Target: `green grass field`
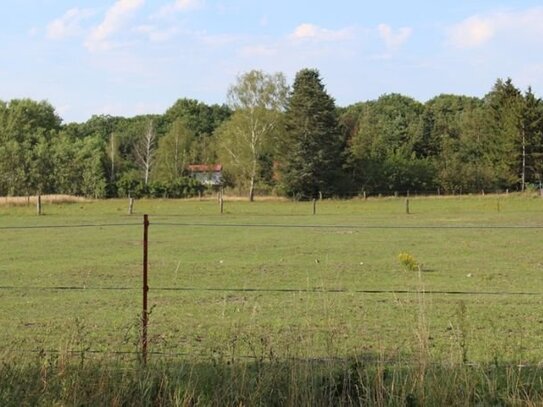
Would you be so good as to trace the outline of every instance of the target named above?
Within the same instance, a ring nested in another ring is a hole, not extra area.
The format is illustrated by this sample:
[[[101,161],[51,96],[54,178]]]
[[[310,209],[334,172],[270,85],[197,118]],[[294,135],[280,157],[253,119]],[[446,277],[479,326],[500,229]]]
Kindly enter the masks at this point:
[[[484,362],[537,363],[543,360],[543,253],[540,248],[543,235],[543,200],[533,196],[489,196],[410,198],[410,214],[406,214],[404,199],[391,198],[319,202],[314,217],[311,202],[227,202],[222,216],[216,201],[136,201],[134,216],[126,216],[127,202],[118,200],[44,206],[44,216],[36,217],[34,207],[0,205],[0,305],[0,351],[32,358],[36,351],[132,352],[138,350],[139,318],[141,313],[142,213],[150,214],[149,272],[150,302],[149,350],[152,358],[291,358],[328,358],[353,356],[397,360],[414,358],[424,347],[433,360]],[[404,270],[397,257],[402,252],[410,253],[422,266],[422,272]],[[39,228],[35,226],[63,226],[100,225],[91,227]]]

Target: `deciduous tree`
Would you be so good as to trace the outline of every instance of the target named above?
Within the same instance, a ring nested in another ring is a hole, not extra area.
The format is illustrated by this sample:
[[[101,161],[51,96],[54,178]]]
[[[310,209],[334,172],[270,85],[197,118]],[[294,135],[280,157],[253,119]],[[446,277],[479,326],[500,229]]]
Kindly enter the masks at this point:
[[[155,163],[156,148],[157,140],[156,134],[153,127],[153,123],[151,120],[148,124],[147,129],[137,142],[134,148],[134,151],[136,163],[142,174],[144,185],[148,184],[151,171]]]
[[[231,86],[228,92],[229,105],[234,111],[234,115],[218,129],[216,136],[219,158],[225,165],[226,169],[236,176],[238,182],[247,184],[249,192],[249,200],[253,202],[255,186],[259,179],[261,167],[260,162],[270,145],[273,135],[277,131],[285,105],[288,90],[284,76],[280,73],[272,74],[267,74],[261,71],[253,70],[238,77],[237,82]]]

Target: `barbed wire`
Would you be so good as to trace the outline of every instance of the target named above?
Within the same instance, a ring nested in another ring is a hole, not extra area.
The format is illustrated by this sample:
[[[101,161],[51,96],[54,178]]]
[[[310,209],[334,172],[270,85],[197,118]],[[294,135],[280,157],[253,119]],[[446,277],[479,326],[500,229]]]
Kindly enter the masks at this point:
[[[68,291],[72,290],[74,291],[97,290],[109,290],[113,291],[122,290],[126,291],[133,290],[141,290],[141,287],[105,287],[71,286],[0,286],[0,290],[56,290],[60,291],[64,290]]]
[[[39,225],[17,226],[0,226],[0,230],[21,230],[44,229],[62,229],[85,228],[92,228],[123,227],[140,226],[141,228],[142,222],[138,223],[122,223],[100,224],[77,224],[69,225],[65,224],[61,225]]]
[[[365,289],[323,288],[277,288],[237,287],[154,287],[150,286],[148,291],[175,291],[208,292],[246,292],[269,293],[318,293],[345,294],[405,294],[452,295],[478,295],[501,296],[543,296],[543,292],[515,291],[517,292],[505,291],[473,291],[451,290],[427,290],[405,289]],[[140,291],[143,287],[97,287],[75,286],[0,286],[0,290],[21,290],[80,291],[90,290],[123,291]]]
[[[283,224],[245,223],[209,223],[187,222],[156,222],[150,221],[149,225],[159,226],[182,227],[229,228],[273,228],[296,229],[390,229],[394,230],[411,229],[441,229],[445,230],[456,229],[490,229],[543,229],[543,225],[386,225],[380,224],[376,225],[344,224]],[[142,223],[114,223],[112,224],[85,224],[63,225],[40,225],[18,226],[0,226],[0,231],[5,230],[22,230],[45,229],[64,229],[89,228],[126,227],[142,226]],[[186,215],[158,215],[155,217],[164,218]]]
[[[243,228],[274,228],[297,229],[394,229],[445,229],[512,229],[543,229],[543,225],[355,225],[333,224],[309,224],[305,225],[301,224],[267,224],[257,223],[253,224],[249,223],[206,223],[184,222],[152,222],[151,220],[150,225],[159,226],[197,227],[215,227],[220,228],[224,227]]]

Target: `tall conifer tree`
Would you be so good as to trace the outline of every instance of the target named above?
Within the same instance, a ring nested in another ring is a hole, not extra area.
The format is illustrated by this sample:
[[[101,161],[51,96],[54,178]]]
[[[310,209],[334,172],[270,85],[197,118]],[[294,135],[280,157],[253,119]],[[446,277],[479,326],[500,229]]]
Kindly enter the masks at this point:
[[[343,141],[338,124],[338,118],[333,98],[328,95],[322,82],[318,71],[314,69],[303,69],[297,73],[289,99],[285,120],[286,132],[281,154],[282,158],[280,165],[281,171],[281,180],[285,193],[303,199],[315,198],[321,193],[328,196],[340,193],[342,162]]]

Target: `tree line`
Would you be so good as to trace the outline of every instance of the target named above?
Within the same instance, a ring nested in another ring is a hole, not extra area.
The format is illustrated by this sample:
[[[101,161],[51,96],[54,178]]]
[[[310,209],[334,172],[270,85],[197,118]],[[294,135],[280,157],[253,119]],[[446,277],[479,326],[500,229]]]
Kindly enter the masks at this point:
[[[499,79],[483,98],[443,94],[423,103],[402,94],[386,94],[374,100],[339,108],[326,90],[319,72],[314,69],[304,69],[298,72],[290,87],[282,73],[270,74],[256,70],[241,74],[229,88],[225,105],[209,105],[193,99],[179,99],[163,115],[142,115],[130,118],[97,115],[85,122],[64,124],[49,102],[18,99],[0,103],[0,195],[25,195],[51,193],[80,195],[98,198],[131,196],[184,197],[197,194],[205,188],[189,176],[188,163],[223,163],[224,186],[246,194],[252,200],[257,193],[279,194],[298,199],[309,199],[319,196],[350,196],[360,194],[391,194],[396,192],[447,193],[467,193],[484,191],[517,190],[539,187],[543,177],[543,103],[531,90],[521,91],[508,79]]]

